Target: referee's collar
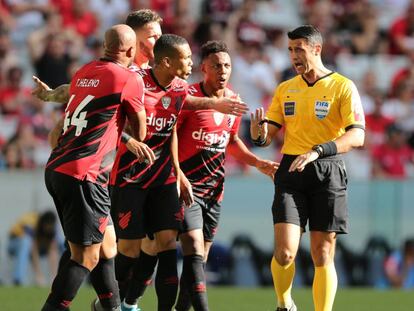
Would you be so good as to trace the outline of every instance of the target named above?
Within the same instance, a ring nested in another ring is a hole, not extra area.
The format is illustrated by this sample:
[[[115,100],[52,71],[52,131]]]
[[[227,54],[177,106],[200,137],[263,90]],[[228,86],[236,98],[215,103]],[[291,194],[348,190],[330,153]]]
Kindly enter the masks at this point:
[[[309,83],[303,75],[301,75],[302,78],[307,85],[308,87],[312,87],[319,81],[335,73],[335,71],[331,71],[330,73],[326,74],[326,75],[321,77],[312,83]]]

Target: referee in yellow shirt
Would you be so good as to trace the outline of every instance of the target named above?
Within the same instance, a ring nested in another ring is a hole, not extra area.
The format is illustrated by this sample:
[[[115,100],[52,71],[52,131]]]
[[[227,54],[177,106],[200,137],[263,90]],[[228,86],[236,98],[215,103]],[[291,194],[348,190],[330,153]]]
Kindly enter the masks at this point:
[[[309,223],[311,253],[315,269],[313,292],[315,311],[332,311],[337,285],[337,277],[334,264],[336,234],[348,233],[347,186],[346,170],[341,154],[363,145],[364,139],[364,115],[359,94],[354,83],[345,77],[324,67],[321,58],[323,40],[320,32],[312,25],[303,25],[288,33],[290,60],[297,73],[295,77],[282,83],[277,87],[271,104],[265,118],[263,108],[257,109],[251,116],[251,138],[257,146],[268,146],[280,128],[285,127],[284,142],[282,149],[283,158],[274,179],[275,191],[272,209],[274,226],[274,251],[271,268],[278,304],[277,311],[297,311],[291,296],[291,289],[295,271],[294,261],[299,246],[301,235],[305,230],[306,224]]]

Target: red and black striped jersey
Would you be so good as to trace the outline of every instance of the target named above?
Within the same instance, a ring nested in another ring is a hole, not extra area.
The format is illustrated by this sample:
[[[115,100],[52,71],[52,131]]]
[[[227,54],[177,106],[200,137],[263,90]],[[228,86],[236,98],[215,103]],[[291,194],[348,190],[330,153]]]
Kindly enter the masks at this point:
[[[53,149],[46,168],[69,175],[81,180],[87,180],[91,182],[107,185],[109,180],[109,174],[112,168],[116,152],[127,114],[134,114],[144,109],[144,84],[142,78],[134,72],[115,63],[108,61],[101,60],[90,62],[81,68],[75,75],[70,86],[70,98],[65,110],[63,130],[59,138],[57,147]]]
[[[124,144],[120,145],[115,161],[114,167],[111,174],[111,184],[121,187],[128,185],[132,185],[144,188],[159,186],[176,182],[176,178],[172,163],[171,154],[171,146],[172,132],[182,108],[185,99],[187,95],[188,86],[187,82],[179,78],[175,78],[167,89],[163,88],[158,82],[153,74],[152,69],[137,70],[144,80],[145,88],[145,97],[144,102],[147,118],[147,135],[145,142],[155,153],[156,159],[153,165],[149,166],[145,163],[139,163],[135,155],[128,150]]]
[[[224,167],[225,157],[225,151],[231,137],[237,133],[240,125],[240,118],[231,115],[227,115],[211,109],[193,111],[187,110],[183,110],[180,116],[177,127],[178,135],[180,168],[192,184],[193,192],[197,199],[220,202],[223,196],[225,171]],[[206,97],[208,96],[204,91],[201,83],[194,84],[189,87],[189,94],[199,97]],[[237,96],[227,87],[225,97]]]

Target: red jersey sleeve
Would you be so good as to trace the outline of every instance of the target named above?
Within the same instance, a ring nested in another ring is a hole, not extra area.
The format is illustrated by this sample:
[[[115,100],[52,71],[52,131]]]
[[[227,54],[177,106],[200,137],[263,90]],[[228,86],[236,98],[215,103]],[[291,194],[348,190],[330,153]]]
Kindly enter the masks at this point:
[[[235,120],[230,132],[231,136],[237,135],[238,133],[241,121],[241,117],[235,117]],[[230,116],[231,119],[234,116]]]
[[[142,79],[138,74],[131,72],[130,76],[127,81],[122,91],[121,98],[122,103],[127,114],[130,114],[138,112],[144,109],[144,83]]]

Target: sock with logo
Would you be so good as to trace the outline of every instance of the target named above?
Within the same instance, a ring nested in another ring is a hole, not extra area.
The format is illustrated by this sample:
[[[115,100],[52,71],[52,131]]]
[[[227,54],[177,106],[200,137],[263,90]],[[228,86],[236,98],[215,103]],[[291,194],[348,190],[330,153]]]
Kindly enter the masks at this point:
[[[184,269],[188,270],[188,273],[184,273],[185,281],[187,285],[193,307],[195,311],[208,311],[208,303],[206,287],[205,278],[205,274],[203,264],[203,256],[194,254],[195,255],[184,256],[183,263],[183,271]]]
[[[118,282],[119,289],[119,293],[121,301],[124,299],[128,287],[128,283],[130,279],[132,274],[132,270],[133,266],[138,259],[126,256],[118,252],[115,258],[115,271],[116,279]]]
[[[47,299],[45,304],[42,309],[43,311],[52,310],[68,310],[69,306],[76,295],[85,278],[87,277],[90,272],[87,268],[72,260],[70,260],[63,266],[62,266],[60,271],[55,278],[52,285],[51,291]]]
[[[110,309],[118,307],[120,305],[120,301],[118,285],[115,276],[114,258],[108,259],[103,259],[101,258],[98,263],[98,265],[94,268],[90,274],[90,280],[98,296],[100,303],[102,307]]]
[[[151,282],[152,276],[158,261],[158,256],[151,256],[141,250],[140,255],[137,261],[134,266],[132,275],[125,298],[125,302],[130,305],[136,305],[138,301],[143,295],[147,287]]]
[[[171,311],[174,305],[176,298],[178,286],[177,265],[177,256],[176,249],[172,249],[158,253],[158,265],[157,272],[155,280],[155,287],[158,299],[158,311]]]

